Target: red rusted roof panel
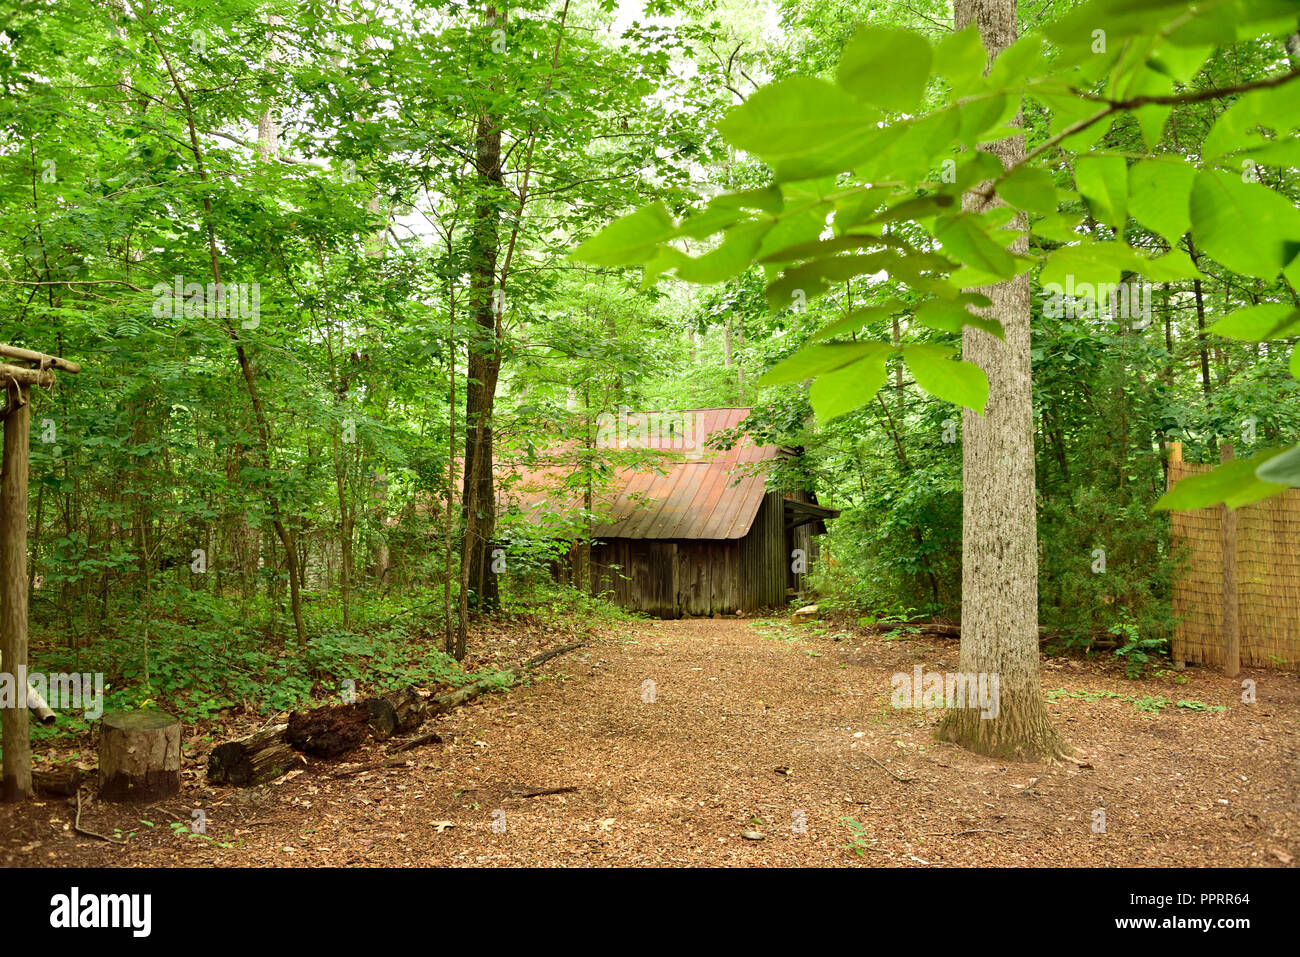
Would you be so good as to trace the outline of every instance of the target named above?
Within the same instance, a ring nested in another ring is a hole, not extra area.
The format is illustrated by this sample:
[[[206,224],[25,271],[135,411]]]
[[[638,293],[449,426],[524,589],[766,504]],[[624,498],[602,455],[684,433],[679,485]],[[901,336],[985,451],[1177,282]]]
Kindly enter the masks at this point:
[[[612,485],[595,508],[610,515],[610,522],[595,529],[600,538],[667,539],[738,539],[748,533],[766,492],[765,469],[761,464],[776,459],[780,453],[776,447],[759,447],[746,435],[730,449],[718,450],[707,447],[708,438],[719,430],[735,428],[751,411],[747,408],[690,410],[683,413],[625,413],[619,417],[617,432],[607,436],[619,445],[661,450],[669,454],[657,463],[616,469]],[[562,488],[565,477],[573,472],[572,465],[540,464],[525,468],[507,469],[497,465],[498,478],[515,473],[519,478],[501,494],[502,505],[516,505],[537,521],[547,512],[570,511],[576,513],[582,502],[580,489]]]

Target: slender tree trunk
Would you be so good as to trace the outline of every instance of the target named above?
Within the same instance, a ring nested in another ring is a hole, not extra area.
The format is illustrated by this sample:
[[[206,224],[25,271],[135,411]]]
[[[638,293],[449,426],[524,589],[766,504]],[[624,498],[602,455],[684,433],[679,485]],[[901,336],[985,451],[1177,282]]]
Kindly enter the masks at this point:
[[[1199,278],[1193,280],[1193,288],[1197,319],[1198,333],[1197,337],[1203,390],[1206,395],[1210,394],[1212,390],[1210,375],[1209,358],[1205,332],[1206,328],[1203,290]],[[1188,240],[1189,253],[1194,263],[1199,259],[1194,245],[1189,235]]]
[[[237,326],[227,317],[224,321],[226,332],[232,341],[257,427],[263,468],[272,468],[271,454],[272,446],[270,425],[262,403],[254,365],[245,348]],[[286,561],[291,593],[291,604],[297,639],[304,646],[307,639],[301,604],[295,533],[284,521],[278,497],[267,493],[273,527],[286,551]],[[201,183],[209,183],[209,177],[203,151],[199,143],[193,105],[156,33],[150,28],[149,35],[162,58],[171,83],[182,105],[189,136],[189,146],[194,157],[197,176]],[[210,198],[205,192],[201,200],[205,215],[211,273],[218,288],[223,288],[215,227],[215,218]],[[154,15],[152,6],[146,4],[144,11],[151,20]]]
[[[351,574],[353,559],[353,515],[348,501],[346,477],[346,461],[339,445],[340,436],[336,433],[334,440],[336,487],[340,513],[340,565],[339,578],[342,606],[343,626],[345,630],[351,627],[350,605],[351,591]]]
[[[449,280],[448,287],[448,358],[449,378],[448,411],[448,469],[445,502],[444,579],[444,651],[454,657],[458,632],[452,618],[452,572],[453,542],[456,525],[454,500],[456,445],[456,390],[455,289]],[[451,233],[449,229],[448,234],[448,261],[451,261]]]
[[[497,277],[499,202],[504,180],[501,159],[501,132],[494,117],[485,114],[479,117],[475,140],[479,187],[471,244],[471,308],[477,336],[469,343],[466,385],[465,460],[463,499],[465,514],[465,538],[462,550],[462,583],[474,592],[476,608],[491,610],[499,602],[495,576],[491,573],[488,552],[495,530],[495,501],[493,475],[493,408],[502,355],[500,330],[504,299]]]
[[[968,326],[963,333],[963,356],[985,370],[991,387],[985,415],[963,411],[963,563],[961,671],[999,676],[997,716],[982,718],[978,706],[949,710],[937,736],[982,754],[1019,760],[1054,759],[1065,750],[1048,718],[1041,689],[1037,621],[1037,551],[1030,339],[1030,294],[1027,274],[982,290],[993,302],[983,313],[1002,321],[1006,342]],[[991,62],[1017,38],[1015,0],[954,0],[955,26],[957,30],[976,22]],[[1024,136],[1014,136],[985,147],[1009,167],[1025,157]],[[1022,235],[1010,249],[1015,253],[1026,253],[1028,240]],[[963,206],[978,209],[981,200],[967,193]]]

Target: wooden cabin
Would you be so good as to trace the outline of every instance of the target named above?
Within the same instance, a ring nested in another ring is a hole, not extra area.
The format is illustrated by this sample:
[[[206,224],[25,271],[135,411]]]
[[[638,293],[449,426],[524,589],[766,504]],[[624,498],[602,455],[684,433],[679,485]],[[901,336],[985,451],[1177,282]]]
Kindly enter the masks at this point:
[[[622,607],[665,618],[744,613],[783,606],[803,590],[804,570],[817,557],[813,539],[838,512],[818,505],[808,493],[785,494],[767,489],[769,464],[790,453],[777,447],[759,447],[745,434],[728,450],[713,449],[708,440],[723,430],[734,430],[751,410],[745,408],[691,410],[680,413],[621,413],[616,422],[604,424],[597,444],[646,450],[650,461],[615,468],[613,480],[597,510],[610,517],[593,530],[589,583],[595,592],[608,593]],[[507,501],[525,512],[554,510],[560,465],[532,469],[510,488]],[[575,548],[566,567],[557,570],[562,579],[580,574],[579,550]],[[674,417],[670,426],[662,427],[667,415]]]

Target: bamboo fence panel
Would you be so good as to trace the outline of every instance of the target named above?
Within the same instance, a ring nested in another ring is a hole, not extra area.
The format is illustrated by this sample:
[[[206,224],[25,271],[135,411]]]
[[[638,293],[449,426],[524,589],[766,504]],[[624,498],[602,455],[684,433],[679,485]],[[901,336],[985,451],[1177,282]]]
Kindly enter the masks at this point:
[[[1300,490],[1292,490],[1237,510],[1236,556],[1241,665],[1300,671]],[[1174,585],[1172,606],[1176,623],[1172,646],[1173,659],[1222,668],[1225,662],[1222,627],[1224,562],[1221,541],[1221,507],[1172,512],[1172,537],[1175,548],[1186,548],[1188,563]],[[1171,455],[1168,475],[1170,487],[1183,477],[1210,471],[1210,466],[1184,462]]]

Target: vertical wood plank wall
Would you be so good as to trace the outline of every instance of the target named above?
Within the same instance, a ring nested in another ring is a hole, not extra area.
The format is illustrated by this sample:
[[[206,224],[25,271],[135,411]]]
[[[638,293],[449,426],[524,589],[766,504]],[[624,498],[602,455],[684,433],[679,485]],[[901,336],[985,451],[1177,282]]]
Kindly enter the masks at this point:
[[[740,539],[662,541],[658,540],[611,539],[592,546],[592,587],[599,592],[609,591],[618,605],[660,617],[702,616],[753,611],[785,603],[790,563],[781,492],[767,493],[748,534]]]

